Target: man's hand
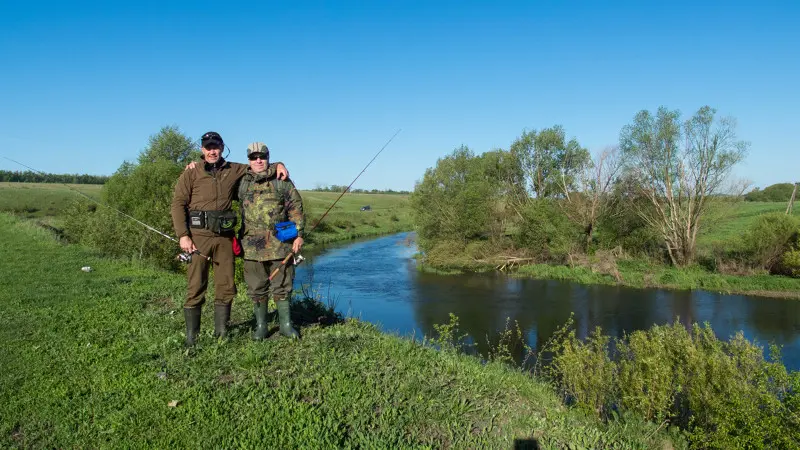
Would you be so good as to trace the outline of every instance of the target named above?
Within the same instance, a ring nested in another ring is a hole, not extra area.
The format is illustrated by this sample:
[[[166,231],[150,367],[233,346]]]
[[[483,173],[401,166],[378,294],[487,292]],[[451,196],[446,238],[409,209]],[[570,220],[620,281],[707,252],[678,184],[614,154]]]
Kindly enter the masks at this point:
[[[194,169],[197,165],[197,162],[195,161],[193,161],[186,165],[185,170],[190,170]]]
[[[277,179],[282,180],[288,179],[289,177],[289,173],[285,166],[281,163],[277,163],[276,168]]]
[[[190,254],[196,251],[197,249],[192,240],[190,236],[182,236],[179,241],[180,246],[183,251]]]
[[[299,253],[304,242],[303,238],[298,236],[293,242],[292,247],[292,251],[295,255]]]

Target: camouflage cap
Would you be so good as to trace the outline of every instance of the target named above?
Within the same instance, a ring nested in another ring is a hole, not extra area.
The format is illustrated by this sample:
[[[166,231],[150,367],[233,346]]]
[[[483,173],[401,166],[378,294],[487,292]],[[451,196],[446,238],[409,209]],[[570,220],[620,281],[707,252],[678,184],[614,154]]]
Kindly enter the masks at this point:
[[[259,142],[254,142],[249,144],[247,148],[247,154],[248,156],[254,153],[262,153],[269,156],[269,150],[265,143]]]

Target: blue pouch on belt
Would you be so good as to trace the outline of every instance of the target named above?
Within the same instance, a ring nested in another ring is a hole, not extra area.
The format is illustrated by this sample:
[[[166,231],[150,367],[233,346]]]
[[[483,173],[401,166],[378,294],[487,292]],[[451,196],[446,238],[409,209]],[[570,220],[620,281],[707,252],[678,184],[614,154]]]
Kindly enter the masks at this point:
[[[288,221],[284,222],[280,222],[275,225],[277,239],[283,242],[287,242],[292,240],[298,236],[298,231],[294,222]]]

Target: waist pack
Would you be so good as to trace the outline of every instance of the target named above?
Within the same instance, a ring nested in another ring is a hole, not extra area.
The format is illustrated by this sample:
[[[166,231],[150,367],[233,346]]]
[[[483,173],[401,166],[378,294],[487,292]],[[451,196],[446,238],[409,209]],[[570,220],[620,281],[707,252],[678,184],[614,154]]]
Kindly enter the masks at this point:
[[[276,235],[277,239],[282,242],[286,242],[290,241],[294,239],[298,236],[298,231],[294,222],[288,221],[280,222],[275,225]]]
[[[222,211],[189,211],[189,224],[191,228],[201,228],[210,230],[214,233],[224,235],[233,234],[237,223],[237,214],[231,210],[226,210]]]

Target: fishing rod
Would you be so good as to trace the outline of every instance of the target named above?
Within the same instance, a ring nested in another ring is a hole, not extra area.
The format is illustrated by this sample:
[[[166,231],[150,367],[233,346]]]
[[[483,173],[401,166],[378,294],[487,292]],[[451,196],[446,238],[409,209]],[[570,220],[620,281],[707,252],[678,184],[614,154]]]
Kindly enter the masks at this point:
[[[75,192],[94,203],[112,210],[125,217],[132,220],[148,229],[173,242],[180,244],[179,240],[162,232],[155,228],[111,206],[93,198],[65,183],[61,183],[69,189]],[[182,252],[176,258],[182,262],[191,262],[191,255],[196,254],[208,260],[212,259],[208,256],[203,254],[198,250],[191,252]],[[4,158],[42,175],[47,176],[47,173],[40,171],[20,162],[4,156]]]
[[[341,198],[349,191],[352,186],[358,179],[374,161],[402,130],[399,128],[390,139],[386,142],[361,171],[343,191],[316,222],[308,233],[304,234],[307,236],[311,234],[317,227]],[[270,282],[275,277],[281,268],[285,266],[291,257],[294,256],[294,252],[292,251],[282,260],[281,265],[273,270],[269,277]]]

